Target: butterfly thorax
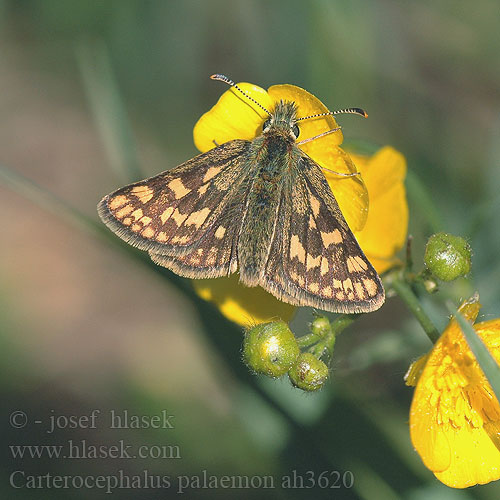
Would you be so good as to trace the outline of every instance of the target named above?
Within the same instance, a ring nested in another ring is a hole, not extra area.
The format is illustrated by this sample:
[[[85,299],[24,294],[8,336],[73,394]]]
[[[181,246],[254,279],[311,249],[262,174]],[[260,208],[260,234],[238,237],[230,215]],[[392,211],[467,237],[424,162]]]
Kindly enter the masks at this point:
[[[295,103],[292,102],[280,101],[264,124],[262,136],[253,141],[252,145],[253,155],[257,160],[260,166],[258,174],[263,181],[277,182],[281,176],[285,173],[287,166],[287,160],[293,151],[296,139],[294,132],[294,128],[296,128],[296,117],[297,109]]]

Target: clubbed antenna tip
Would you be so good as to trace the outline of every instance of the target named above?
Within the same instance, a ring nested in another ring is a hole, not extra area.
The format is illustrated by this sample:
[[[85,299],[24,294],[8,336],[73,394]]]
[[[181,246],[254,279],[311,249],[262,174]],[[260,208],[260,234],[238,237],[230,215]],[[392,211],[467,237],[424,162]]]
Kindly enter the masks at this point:
[[[326,116],[331,116],[341,114],[354,114],[359,115],[365,118],[369,117],[368,116],[367,112],[360,108],[347,108],[340,110],[316,114],[300,118],[297,121],[307,120],[308,119],[321,117]]]
[[[220,74],[214,74],[209,77],[213,80],[221,81],[236,89],[248,99],[255,103],[258,106],[263,110],[271,117],[271,113],[257,101],[240,88],[230,79],[224,75]]]
[[[214,74],[209,77],[213,80],[221,81],[231,86],[235,86],[235,83],[227,77],[225,75],[219,74]]]

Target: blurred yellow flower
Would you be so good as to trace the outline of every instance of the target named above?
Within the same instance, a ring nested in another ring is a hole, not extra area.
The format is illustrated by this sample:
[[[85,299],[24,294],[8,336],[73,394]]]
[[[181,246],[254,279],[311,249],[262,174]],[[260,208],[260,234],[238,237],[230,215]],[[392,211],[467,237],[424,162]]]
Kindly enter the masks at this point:
[[[410,413],[410,431],[412,443],[426,465],[442,483],[455,488],[463,488],[477,484],[484,484],[500,478],[500,406],[489,383],[470,349],[456,320],[452,319],[431,351],[412,364],[405,378],[407,385],[416,386]],[[473,325],[475,330],[497,362],[500,363],[500,318]],[[474,298],[460,306],[460,312],[470,323],[475,320],[480,308],[478,300]]]
[[[298,146],[321,166],[338,173],[353,173],[359,170],[362,175],[350,177],[339,176],[325,170],[325,174],[341,210],[367,256],[380,274],[396,263],[395,254],[404,245],[408,221],[408,210],[404,185],[406,166],[404,157],[391,147],[384,147],[371,157],[356,155],[350,156],[338,146],[343,142],[343,133],[340,130]],[[231,87],[221,97],[214,107],[202,116],[195,125],[193,134],[196,147],[203,153],[234,138],[250,140],[261,134],[264,121],[268,116],[261,108]],[[195,289],[200,296],[215,303],[226,317],[240,324],[265,321],[277,317],[287,321],[293,316],[295,307],[280,301],[259,287],[247,288],[239,284],[237,276],[194,281]],[[304,89],[291,85],[275,85],[266,90],[249,83],[239,83],[238,86],[268,110],[272,110],[279,100],[293,101],[298,105],[298,118],[330,111],[323,103]],[[300,122],[300,142],[338,127],[337,123],[331,115]]]
[[[223,315],[229,319],[243,326],[260,323],[279,318],[286,322],[291,320],[295,311],[295,307],[287,303],[282,302],[260,287],[247,287],[239,283],[239,277],[236,273],[228,277],[198,280],[193,280],[193,286],[200,297],[215,304]]]

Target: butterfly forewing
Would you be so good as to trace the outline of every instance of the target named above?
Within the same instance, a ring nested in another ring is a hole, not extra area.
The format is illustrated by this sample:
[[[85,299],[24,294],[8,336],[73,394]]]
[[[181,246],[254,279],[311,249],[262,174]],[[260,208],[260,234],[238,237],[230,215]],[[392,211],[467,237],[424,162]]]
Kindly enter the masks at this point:
[[[237,192],[228,194],[231,199],[225,204],[225,208],[213,222],[202,237],[189,248],[189,252],[178,255],[161,254],[150,252],[151,259],[156,263],[172,270],[180,275],[191,278],[210,278],[226,276],[236,271],[238,266],[237,243],[245,206],[246,196]]]
[[[245,178],[241,159],[249,146],[249,141],[234,140],[198,156],[171,170],[137,183],[125,187],[103,198],[98,206],[98,212],[103,220],[116,234],[129,243],[139,248],[156,254],[179,255],[190,252],[190,247],[204,237],[209,236],[211,228],[215,239],[222,233],[214,225],[225,211],[231,199],[231,194]]]
[[[384,300],[384,291],[378,275],[364,255],[343,217],[327,182],[318,165],[305,155],[298,164],[299,171],[291,177],[293,184],[284,194],[288,193],[291,198],[282,200],[277,226],[266,270],[264,287],[288,301],[316,307],[337,312],[365,312],[377,309]],[[293,203],[293,210],[287,209]]]

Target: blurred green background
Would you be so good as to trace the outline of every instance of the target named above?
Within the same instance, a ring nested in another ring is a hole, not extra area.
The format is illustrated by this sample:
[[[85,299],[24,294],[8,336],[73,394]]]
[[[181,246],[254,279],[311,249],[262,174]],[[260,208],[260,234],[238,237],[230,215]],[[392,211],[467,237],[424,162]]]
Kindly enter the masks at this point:
[[[447,286],[425,305],[441,329],[448,321],[444,298],[463,299],[478,289],[483,303],[481,319],[497,318],[500,311],[500,198],[500,8],[497,0],[398,1],[198,0],[173,1],[101,0],[0,0],[0,161],[4,181],[0,188],[1,257],[0,262],[0,377],[2,406],[2,498],[43,499],[110,498],[102,489],[14,489],[8,484],[11,472],[79,476],[114,475],[169,476],[172,488],[124,488],[113,491],[114,499],[175,498],[178,476],[223,476],[274,477],[276,488],[188,489],[185,498],[220,498],[498,499],[500,490],[498,483],[459,492],[442,486],[422,464],[409,442],[407,421],[412,392],[402,381],[410,362],[430,347],[429,341],[398,299],[390,299],[382,309],[350,327],[337,341],[331,382],[321,393],[308,396],[291,389],[287,382],[264,380],[250,375],[240,360],[241,331],[222,319],[214,309],[183,292],[171,275],[146,265],[139,257],[102,238],[88,220],[72,216],[69,205],[98,223],[95,207],[102,196],[135,177],[158,173],[195,155],[191,129],[200,115],[211,107],[226,87],[207,78],[216,72],[266,87],[280,82],[304,86],[332,109],[361,105],[370,115],[368,121],[346,115],[340,119],[347,140],[393,145],[407,156],[409,172],[410,232],[415,236],[415,261],[419,267],[426,238],[438,229],[467,237],[474,249],[473,277]],[[175,446],[180,458],[109,459],[13,458],[10,445],[68,445],[68,440],[97,446],[130,445]],[[174,429],[110,429],[110,410],[125,410],[131,415],[173,415]],[[101,412],[95,429],[69,428],[48,432],[52,416],[89,416],[94,408]],[[281,479],[294,473],[304,478],[304,488],[280,489]],[[8,423],[14,411],[23,411],[29,420],[21,430]],[[305,333],[311,312],[302,312],[294,323],[295,333]],[[325,471],[331,488],[309,488]],[[353,488],[341,484],[347,470],[354,474]],[[44,189],[56,195],[62,204],[45,195]]]

